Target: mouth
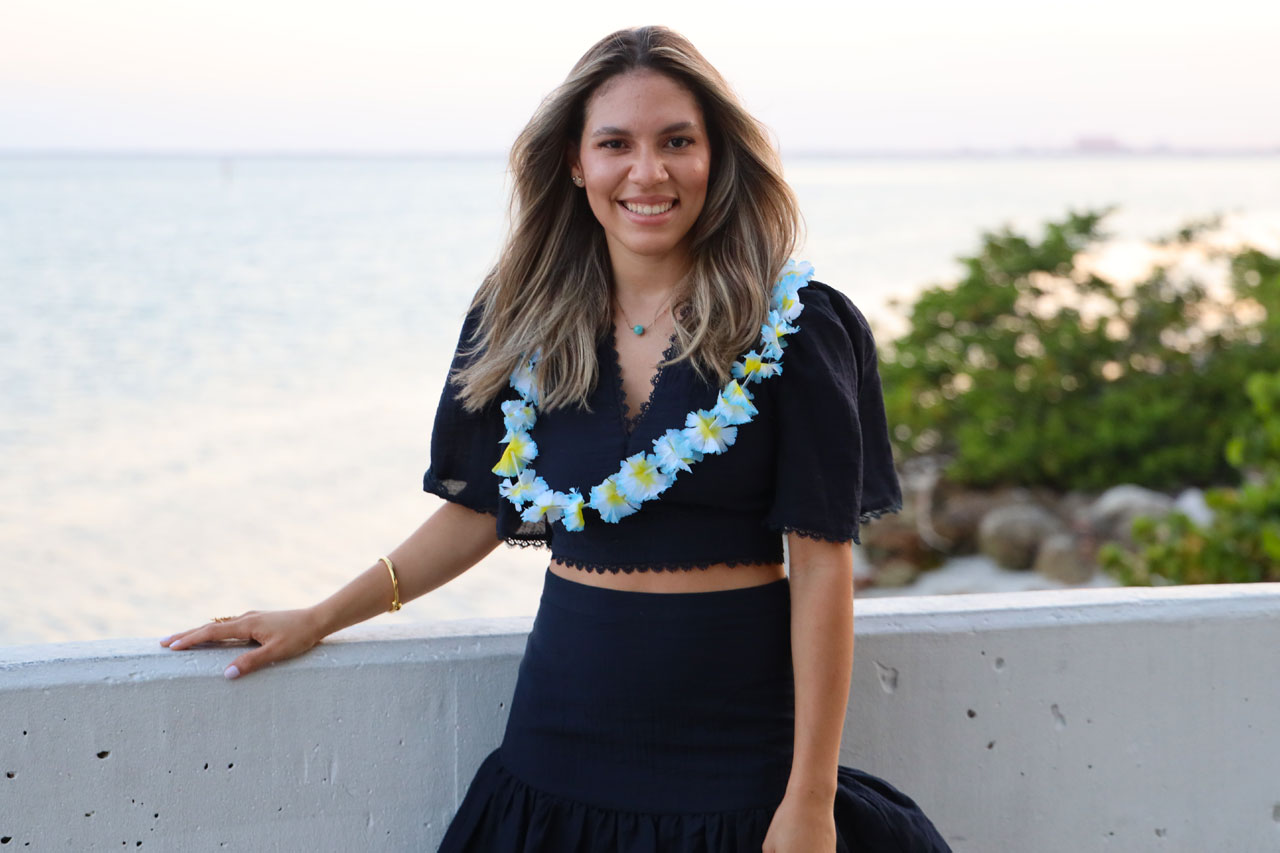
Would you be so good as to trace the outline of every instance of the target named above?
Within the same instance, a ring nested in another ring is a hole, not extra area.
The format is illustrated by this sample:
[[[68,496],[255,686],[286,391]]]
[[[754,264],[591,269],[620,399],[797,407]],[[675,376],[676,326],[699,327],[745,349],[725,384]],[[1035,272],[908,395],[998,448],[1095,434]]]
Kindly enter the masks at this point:
[[[656,217],[668,212],[678,205],[678,199],[672,199],[655,204],[651,204],[635,203],[627,201],[620,201],[619,204],[630,213],[639,216],[651,216]]]

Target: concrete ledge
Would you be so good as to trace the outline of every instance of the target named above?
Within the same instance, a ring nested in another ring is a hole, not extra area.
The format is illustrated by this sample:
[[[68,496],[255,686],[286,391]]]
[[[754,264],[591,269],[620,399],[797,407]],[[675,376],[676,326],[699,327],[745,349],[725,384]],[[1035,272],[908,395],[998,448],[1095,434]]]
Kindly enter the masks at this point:
[[[1089,590],[858,601],[856,611],[858,645],[842,761],[883,776],[916,798],[958,851],[1255,851],[1280,849],[1280,619],[1280,584]],[[344,631],[310,654],[232,683],[220,671],[240,651],[229,647],[170,653],[152,639],[0,648],[0,849],[327,850],[433,850],[479,762],[499,741],[530,619],[478,620]]]

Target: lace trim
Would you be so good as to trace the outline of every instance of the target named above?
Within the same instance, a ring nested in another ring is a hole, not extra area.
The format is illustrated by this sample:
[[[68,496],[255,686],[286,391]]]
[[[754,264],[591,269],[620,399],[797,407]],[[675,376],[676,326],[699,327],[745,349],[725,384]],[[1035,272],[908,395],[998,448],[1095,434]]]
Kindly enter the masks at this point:
[[[783,534],[795,534],[801,537],[813,540],[835,543],[846,543],[851,541],[857,544],[861,544],[857,530],[850,533],[840,534],[834,534],[809,528],[783,524],[779,528]],[[900,500],[888,506],[860,511],[858,524],[864,524],[889,514],[900,512],[904,506]]]
[[[894,503],[886,507],[861,511],[859,518],[860,522],[864,523],[887,515],[901,512],[903,508],[903,502],[899,500]]]
[[[782,525],[780,529],[783,534],[794,534],[807,539],[839,544],[847,543],[851,541],[857,544],[861,544],[857,533],[835,535],[820,531],[786,525]]]
[[[769,565],[783,562],[781,556],[764,558],[719,559],[712,562],[700,561],[629,564],[601,564],[578,560],[554,554],[553,558],[566,566],[596,573],[628,573],[651,571],[687,571],[696,569],[705,570],[716,564],[722,564],[732,567],[752,565]]]
[[[507,545],[522,548],[551,548],[550,541],[539,539],[532,539],[513,537],[509,536],[504,538],[504,541]]]
[[[614,382],[623,429],[629,435],[633,433],[636,427],[643,419],[655,398],[662,377],[666,370],[666,366],[658,368],[650,378],[651,388],[647,399],[642,403],[634,416],[629,414],[629,408],[622,380],[620,357],[617,348],[616,329],[611,325],[609,329],[608,343],[612,358]],[[677,355],[678,345],[676,334],[674,332],[669,339],[669,344],[660,357],[660,361],[666,361]]]

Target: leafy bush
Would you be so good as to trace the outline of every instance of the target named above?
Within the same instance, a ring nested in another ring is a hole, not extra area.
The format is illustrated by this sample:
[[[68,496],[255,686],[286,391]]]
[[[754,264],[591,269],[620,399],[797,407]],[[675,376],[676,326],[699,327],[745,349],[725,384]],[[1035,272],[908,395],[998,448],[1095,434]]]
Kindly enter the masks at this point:
[[[1132,528],[1137,551],[1127,551],[1114,544],[1104,545],[1098,554],[1102,566],[1126,584],[1280,581],[1280,373],[1258,373],[1250,377],[1245,388],[1253,406],[1253,419],[1242,426],[1228,444],[1225,457],[1245,474],[1245,484],[1238,489],[1218,489],[1208,492],[1205,499],[1216,514],[1208,526],[1199,525],[1178,512],[1160,519],[1138,518]]]
[[[1200,281],[1175,281],[1163,267],[1129,288],[1085,271],[1077,255],[1106,237],[1100,228],[1110,209],[1077,213],[1047,224],[1038,243],[1008,229],[983,235],[979,253],[960,259],[967,272],[956,284],[925,289],[909,309],[909,331],[882,347],[881,369],[898,458],[935,453],[949,460],[945,472],[949,481],[975,487],[1015,485],[1094,491],[1125,481],[1157,489],[1236,482],[1236,473],[1220,452],[1248,407],[1237,391],[1250,374],[1269,365],[1262,343],[1280,332],[1280,260],[1251,249],[1231,257],[1232,297],[1216,296]],[[1213,221],[1188,225],[1171,240],[1187,242]]]

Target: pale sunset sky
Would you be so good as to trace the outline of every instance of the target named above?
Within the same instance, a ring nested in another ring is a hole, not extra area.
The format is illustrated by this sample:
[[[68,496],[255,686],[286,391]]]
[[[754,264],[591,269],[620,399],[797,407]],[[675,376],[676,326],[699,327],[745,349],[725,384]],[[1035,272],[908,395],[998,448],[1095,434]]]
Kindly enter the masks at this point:
[[[581,53],[602,35],[624,26],[659,22],[685,33],[728,78],[750,109],[772,127],[785,152],[828,151],[1065,148],[1085,137],[1110,137],[1125,145],[1189,148],[1280,148],[1280,90],[1274,57],[1280,40],[1280,3],[1255,0],[1200,2],[1117,0],[1049,4],[1032,0],[857,2],[620,3],[396,0],[333,3],[292,0],[6,0],[0,8],[0,150],[268,151],[426,153],[504,152],[542,97],[560,81]]]

